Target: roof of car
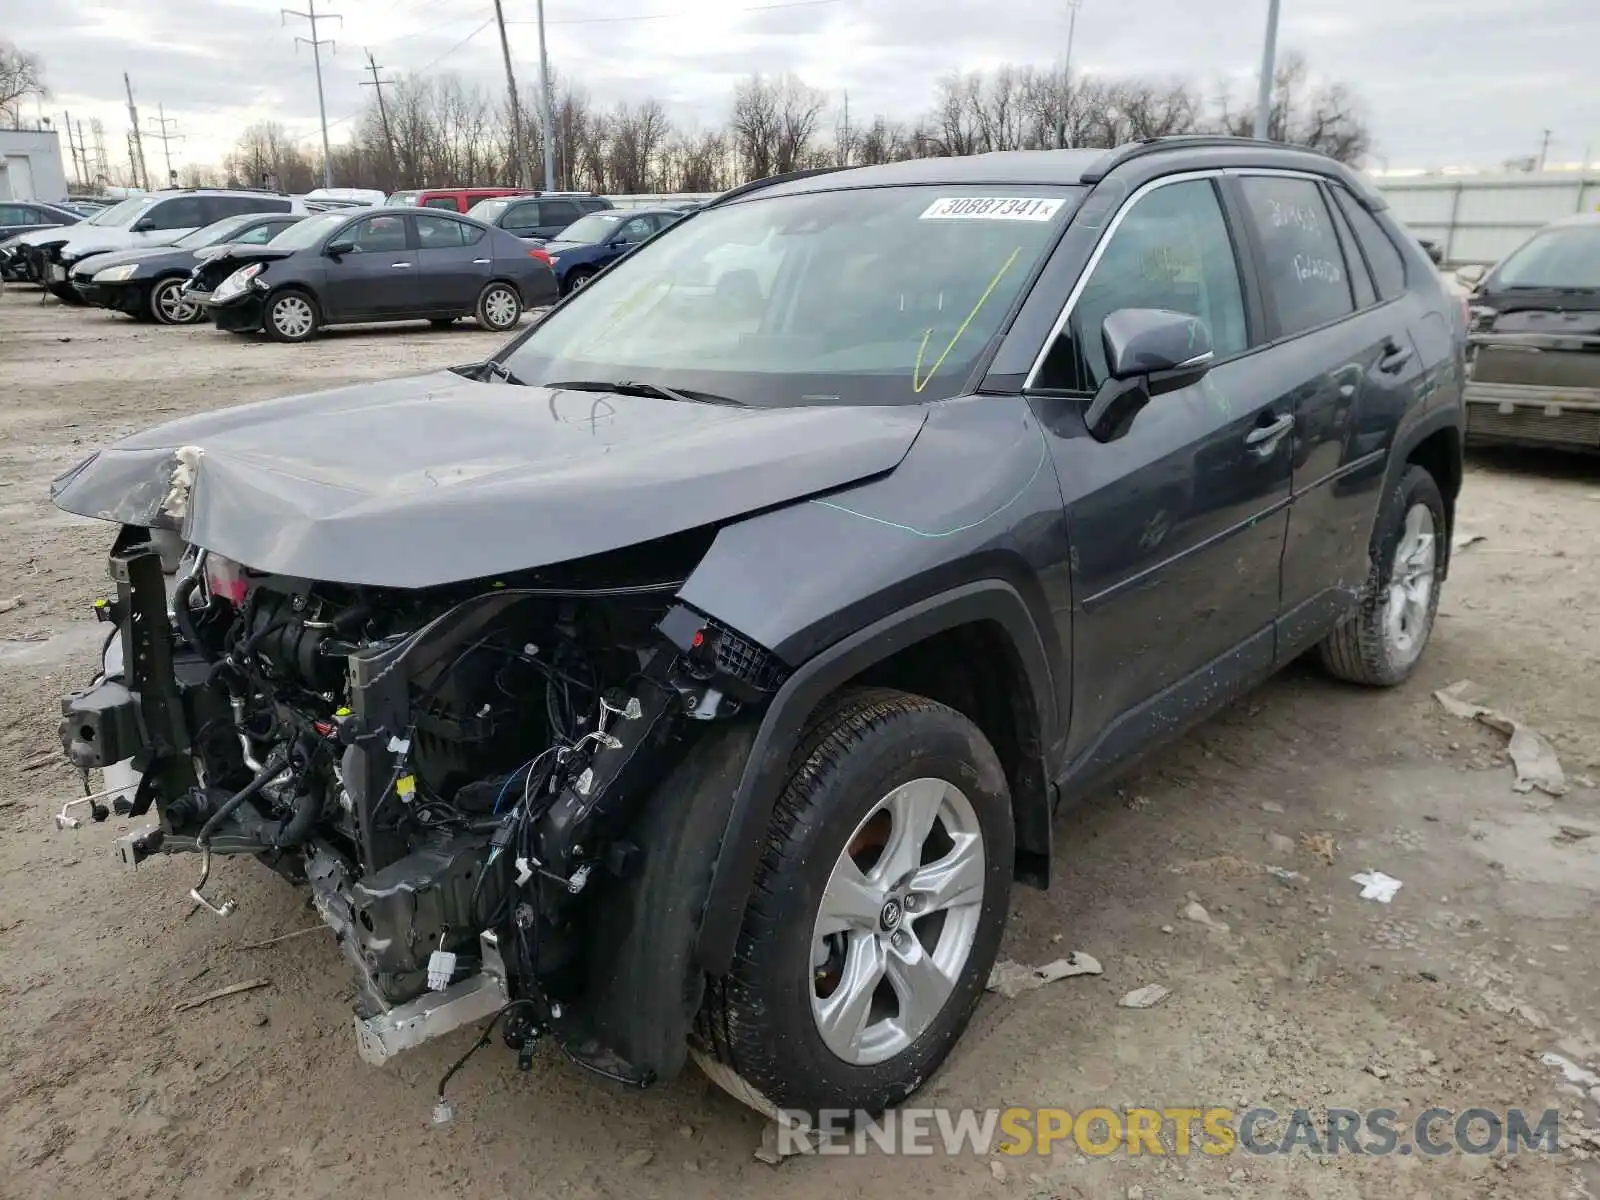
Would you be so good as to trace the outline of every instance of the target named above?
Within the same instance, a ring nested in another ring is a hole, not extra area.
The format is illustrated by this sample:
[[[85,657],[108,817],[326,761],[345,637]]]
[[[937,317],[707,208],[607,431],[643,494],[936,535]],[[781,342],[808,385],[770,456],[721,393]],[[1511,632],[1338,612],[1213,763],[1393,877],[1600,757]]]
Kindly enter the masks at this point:
[[[711,203],[724,202],[755,191],[770,195],[827,191],[848,188],[926,184],[973,185],[1062,185],[1095,184],[1118,168],[1142,159],[1159,159],[1162,170],[1258,166],[1307,170],[1344,179],[1376,207],[1383,206],[1370,187],[1349,169],[1322,154],[1302,148],[1255,139],[1202,135],[1186,135],[1149,139],[1108,149],[1076,149],[1001,151],[973,155],[918,159],[860,168],[803,171],[734,189]]]

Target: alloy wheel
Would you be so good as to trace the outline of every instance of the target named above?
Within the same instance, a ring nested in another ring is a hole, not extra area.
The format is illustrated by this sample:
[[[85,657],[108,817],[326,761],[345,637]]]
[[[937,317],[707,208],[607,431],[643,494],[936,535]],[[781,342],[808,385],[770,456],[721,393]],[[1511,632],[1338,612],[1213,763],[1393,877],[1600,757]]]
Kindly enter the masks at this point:
[[[1427,636],[1431,616],[1437,559],[1436,527],[1432,511],[1426,504],[1417,503],[1408,510],[1393,560],[1383,618],[1384,635],[1397,659],[1408,662],[1419,654]]]
[[[913,779],[884,796],[858,825],[836,863],[823,894],[812,937],[812,1010],[821,1039],[838,1058],[858,1066],[882,1062],[907,1050],[934,1022],[950,997],[971,953],[984,900],[985,848],[975,809],[961,789],[942,778]]]
[[[168,281],[158,285],[155,300],[159,318],[166,324],[185,324],[194,321],[200,314],[199,304],[183,299],[181,291],[181,281]]]

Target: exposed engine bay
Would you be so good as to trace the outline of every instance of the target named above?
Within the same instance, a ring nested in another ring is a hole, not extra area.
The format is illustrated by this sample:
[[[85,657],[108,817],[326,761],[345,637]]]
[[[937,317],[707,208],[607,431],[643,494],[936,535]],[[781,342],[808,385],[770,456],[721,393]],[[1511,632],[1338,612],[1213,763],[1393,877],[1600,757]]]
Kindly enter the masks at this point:
[[[712,535],[693,530],[618,554],[483,581],[417,589],[332,584],[265,573],[188,546],[171,581],[150,530],[124,525],[110,559],[116,594],[98,607],[121,646],[121,667],[63,701],[62,743],[83,772],[131,759],[141,778],[135,796],[117,800],[122,815],[160,818],[118,843],[129,866],[158,854],[196,856],[190,903],[226,917],[237,905],[221,894],[211,868],[220,856],[252,855],[291,881],[305,885],[354,969],[356,1030],[363,1054],[375,1062],[469,1021],[502,1014],[504,1040],[523,1051],[546,1032],[582,1064],[630,1084],[649,1084],[651,1071],[621,1059],[585,1024],[585,951],[608,888],[637,868],[640,852],[628,830],[653,789],[707,726],[765,702],[787,673],[770,653],[674,599],[678,589]],[[85,802],[100,820],[110,811],[100,798]]]

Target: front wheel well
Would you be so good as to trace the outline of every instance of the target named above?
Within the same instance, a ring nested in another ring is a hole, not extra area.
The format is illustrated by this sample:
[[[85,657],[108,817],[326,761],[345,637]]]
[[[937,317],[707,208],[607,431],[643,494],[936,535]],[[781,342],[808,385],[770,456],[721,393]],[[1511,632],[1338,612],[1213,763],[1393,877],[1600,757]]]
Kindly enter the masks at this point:
[[[943,630],[909,646],[862,670],[839,690],[866,686],[887,688],[923,696],[949,706],[974,723],[989,741],[1005,770],[1012,797],[1015,826],[1016,878],[1042,887],[1048,882],[1051,805],[1043,768],[1039,720],[1024,669],[1002,627],[993,621],[977,621]]]

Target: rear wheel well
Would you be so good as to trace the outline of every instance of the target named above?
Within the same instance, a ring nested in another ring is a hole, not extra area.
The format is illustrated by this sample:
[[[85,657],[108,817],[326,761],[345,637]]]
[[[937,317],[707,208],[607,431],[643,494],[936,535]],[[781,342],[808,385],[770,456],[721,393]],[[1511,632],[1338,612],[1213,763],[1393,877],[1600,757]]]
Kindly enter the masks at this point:
[[[1024,669],[1000,624],[982,620],[941,631],[870,666],[845,683],[842,688],[866,686],[888,688],[923,696],[947,705],[972,721],[989,741],[1004,768],[1011,791],[1016,832],[1016,877],[1042,886],[1048,878],[1051,806],[1043,769],[1038,718]]]
[[[1421,466],[1432,475],[1446,503],[1447,514],[1453,522],[1454,505],[1462,484],[1461,435],[1455,428],[1445,428],[1437,431],[1422,440],[1408,454],[1407,461]]]

